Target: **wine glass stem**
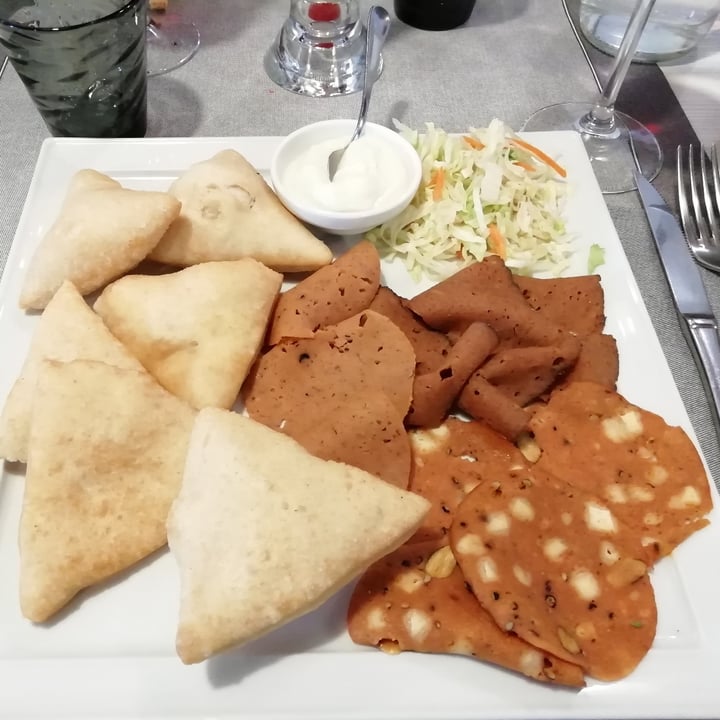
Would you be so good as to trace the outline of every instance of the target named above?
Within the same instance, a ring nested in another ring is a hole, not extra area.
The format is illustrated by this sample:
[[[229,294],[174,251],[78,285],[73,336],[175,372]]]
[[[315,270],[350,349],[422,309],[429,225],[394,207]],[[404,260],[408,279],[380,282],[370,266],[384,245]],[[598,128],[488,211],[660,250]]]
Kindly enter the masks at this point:
[[[579,120],[580,129],[594,135],[613,135],[616,129],[614,108],[617,97],[635,53],[640,39],[656,0],[639,0],[630,19],[617,52],[615,61],[607,81],[593,109]]]

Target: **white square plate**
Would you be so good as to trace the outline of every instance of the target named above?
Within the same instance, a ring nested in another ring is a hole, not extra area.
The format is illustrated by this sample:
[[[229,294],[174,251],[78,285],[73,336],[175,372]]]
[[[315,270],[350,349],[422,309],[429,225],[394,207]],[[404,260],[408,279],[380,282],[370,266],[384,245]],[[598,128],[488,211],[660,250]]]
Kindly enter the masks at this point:
[[[713,510],[714,523],[691,538],[651,573],[659,608],[658,636],[650,653],[633,674],[620,683],[592,683],[580,691],[554,689],[467,658],[406,653],[394,657],[352,644],[343,627],[348,588],[320,609],[246,648],[185,668],[173,653],[179,589],[173,562],[165,551],[100,589],[86,594],[49,626],[34,626],[21,617],[17,598],[18,578],[17,530],[24,482],[19,468],[6,466],[0,481],[0,718],[230,718],[409,718],[514,718],[717,717],[720,710],[720,574],[716,569],[720,552],[720,524]],[[235,148],[266,175],[278,137],[109,141],[50,139],[44,143],[0,288],[0,403],[4,400],[21,367],[37,318],[17,309],[20,286],[32,251],[55,217],[72,173],[84,167],[93,167],[136,189],[163,189],[188,166],[226,148]],[[579,137],[572,133],[540,133],[530,138],[566,166],[572,190],[567,219],[578,248],[572,274],[585,273],[589,244],[599,242],[606,249],[606,262],[600,269],[606,297],[607,331],[617,337],[621,361],[619,389],[629,400],[661,415],[694,434]],[[403,296],[413,296],[426,285],[414,285],[400,265],[384,266],[384,282]],[[716,509],[719,494],[711,486]]]

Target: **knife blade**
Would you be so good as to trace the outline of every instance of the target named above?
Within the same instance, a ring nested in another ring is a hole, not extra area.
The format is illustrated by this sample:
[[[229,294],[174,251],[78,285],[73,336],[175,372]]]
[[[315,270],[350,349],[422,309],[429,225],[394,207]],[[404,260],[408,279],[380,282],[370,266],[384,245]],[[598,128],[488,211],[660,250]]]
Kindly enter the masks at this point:
[[[680,320],[681,328],[695,359],[706,392],[712,401],[711,408],[716,431],[720,433],[720,337],[718,333],[718,323],[709,301],[699,268],[692,257],[683,232],[678,221],[670,208],[651,183],[636,171],[635,178],[639,194],[663,268]]]

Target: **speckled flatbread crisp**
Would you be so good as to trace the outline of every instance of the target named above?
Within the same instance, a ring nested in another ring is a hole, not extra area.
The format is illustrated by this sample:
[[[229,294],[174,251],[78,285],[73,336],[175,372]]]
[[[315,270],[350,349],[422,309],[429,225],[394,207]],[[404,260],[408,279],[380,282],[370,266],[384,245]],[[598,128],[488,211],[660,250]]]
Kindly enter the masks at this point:
[[[384,392],[367,388],[361,391],[353,386],[347,389],[332,384],[316,388],[312,395],[312,400],[293,411],[287,411],[277,424],[271,424],[267,412],[261,415],[264,424],[293,438],[312,454],[322,459],[342,462],[361,469],[401,488],[408,488],[411,464],[411,452],[409,440],[400,414]],[[276,418],[287,405],[278,405],[270,411]]]
[[[706,516],[712,508],[708,479],[697,449],[682,428],[668,425],[663,418],[632,404],[619,394],[593,383],[575,383],[554,392],[546,407],[537,409],[530,426],[542,453],[538,464],[581,489],[594,493],[605,500],[618,519],[630,527],[638,541],[664,556],[691,534],[708,524]]]
[[[32,337],[30,348],[21,371],[9,394],[0,416],[0,456],[12,461],[26,462],[29,433],[38,373],[44,358],[66,362],[79,359],[95,360],[120,368],[142,370],[142,365],[110,332],[101,319],[92,310],[70,281],[64,281],[42,313]]]
[[[413,347],[416,357],[416,374],[423,374],[441,366],[447,356],[451,346],[451,342],[445,334],[428,328],[412,311],[407,308],[404,300],[387,287],[381,286],[368,308],[383,315],[392,321],[403,331]]]
[[[471,377],[459,396],[457,403],[460,409],[475,419],[486,423],[492,428],[508,439],[514,441],[529,427],[530,414],[502,390],[496,387],[476,372]]]
[[[485,322],[496,332],[502,347],[537,346],[562,346],[567,358],[573,359],[579,351],[579,342],[576,337],[532,308],[527,302],[518,286],[514,282],[511,272],[498,256],[489,256],[482,261],[469,266],[408,301],[408,307],[433,328],[447,332],[460,333],[472,322]]]
[[[207,160],[191,166],[171,185],[169,192],[182,203],[182,212],[151,253],[152,260],[178,266],[187,266],[205,262],[232,260],[251,257],[280,272],[312,271],[332,261],[332,251],[286,209],[262,177],[246,159],[234,150],[223,150]]]
[[[208,406],[230,408],[235,402],[241,387],[262,345],[267,325],[282,283],[282,276],[252,258],[234,261],[202,263],[177,272],[158,276],[140,275],[126,276],[109,285],[95,302],[94,308],[115,336],[120,339],[162,386],[197,408]]]
[[[378,290],[380,279],[380,258],[374,246],[367,241],[361,241],[328,266],[320,269],[281,295],[274,313],[269,334],[269,344],[274,345],[284,338],[294,339],[312,337],[318,329],[341,322],[367,309]]]
[[[309,454],[296,441],[234,412],[204,408],[198,415],[192,433],[181,489],[168,519],[168,542],[179,568],[181,589],[176,651],[185,663],[197,663],[232,646],[248,642],[312,610],[380,558],[397,548],[414,532],[427,510],[427,501],[348,465],[324,461]]]
[[[389,653],[406,651],[459,654],[498,665],[543,682],[580,687],[585,684],[581,668],[541,651],[512,634],[503,632],[482,607],[469,589],[448,545],[432,541],[404,545],[369,568],[356,585],[348,610],[348,631],[354,642],[379,648]]]
[[[595,333],[583,337],[581,341],[581,350],[574,364],[566,376],[562,378],[561,385],[565,385],[575,382],[592,382],[611,390],[616,390],[619,373],[619,357],[617,343],[614,337],[607,334]]]
[[[80,170],[72,179],[58,217],[42,240],[29,263],[19,301],[21,307],[28,309],[43,309],[66,279],[71,281],[82,295],[92,293],[136,266],[153,250],[180,211],[180,202],[168,193],[125,189],[113,179],[93,170]]]
[[[123,571],[166,544],[165,523],[170,506],[179,489],[194,413],[190,406],[161,388],[147,372],[117,368],[100,362],[77,360],[67,363],[44,360],[40,366],[30,434],[28,462],[20,526],[20,602],[23,615],[34,622],[45,622],[69,602],[80,591]]]
[[[609,508],[594,498],[536,468],[512,472],[480,485],[458,506],[450,533],[451,548],[473,592],[501,629],[512,632],[536,647],[583,668],[590,676],[602,680],[617,680],[630,674],[650,649],[655,635],[657,616],[653,590],[647,575],[648,557],[635,554],[638,547],[632,540],[630,530],[614,518]]]
[[[466,329],[458,340],[449,350],[446,357],[440,365],[423,373],[416,373],[413,388],[413,401],[406,420],[408,425],[419,427],[436,427],[442,423],[471,375],[485,360],[498,344],[497,336],[485,323],[473,323]]]
[[[443,540],[448,535],[455,511],[461,502],[482,482],[492,482],[496,475],[527,468],[527,464],[523,456],[516,446],[483,423],[473,421],[465,422],[456,418],[449,418],[443,425],[431,430],[414,430],[409,433],[412,450],[413,465],[410,486],[410,490],[430,500],[432,507],[411,541]]]
[[[279,343],[260,358],[244,387],[243,395],[248,413],[257,421],[291,436],[309,450],[325,457],[360,466],[399,486],[407,487],[410,465],[410,451],[402,423],[411,403],[415,358],[411,345],[403,333],[387,318],[368,310],[335,326],[319,331],[313,338]]]
[[[522,407],[537,399],[545,392],[574,365],[575,357],[570,359],[565,356],[563,347],[531,347],[507,348],[496,353],[477,371],[477,376],[485,379]],[[472,392],[475,377],[468,384],[468,390]]]
[[[385,392],[403,418],[409,408],[412,396],[415,360],[412,348],[404,335],[391,321],[372,311],[366,311],[336,325],[325,329],[314,338],[284,343],[273,348],[259,359],[254,372],[247,385],[246,402],[249,412],[261,414],[264,407],[270,404],[288,403],[288,408],[293,409],[312,401],[314,388],[334,384],[341,388],[373,388]]]
[[[514,276],[514,281],[531,307],[559,326],[580,336],[584,336],[601,332],[605,324],[604,305],[604,294],[599,275],[586,275],[581,276],[545,279],[523,276]]]

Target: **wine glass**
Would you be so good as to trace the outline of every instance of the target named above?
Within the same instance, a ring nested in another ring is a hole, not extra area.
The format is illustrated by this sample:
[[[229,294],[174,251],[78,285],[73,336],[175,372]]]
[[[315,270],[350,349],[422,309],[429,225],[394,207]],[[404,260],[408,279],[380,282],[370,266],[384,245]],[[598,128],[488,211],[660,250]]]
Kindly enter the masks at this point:
[[[520,129],[527,131],[575,130],[580,133],[601,189],[604,194],[621,193],[637,189],[633,174],[635,168],[650,181],[656,177],[662,165],[662,151],[654,135],[642,124],[630,116],[615,110],[615,103],[640,39],[656,0],[639,0],[631,16],[606,84],[595,102],[567,102],[548,106],[533,113]]]
[[[162,75],[177,69],[189,61],[196,53],[200,45],[200,32],[194,23],[184,21],[174,14],[165,10],[161,12],[149,12],[146,34],[147,58],[147,74],[151,77]]]

